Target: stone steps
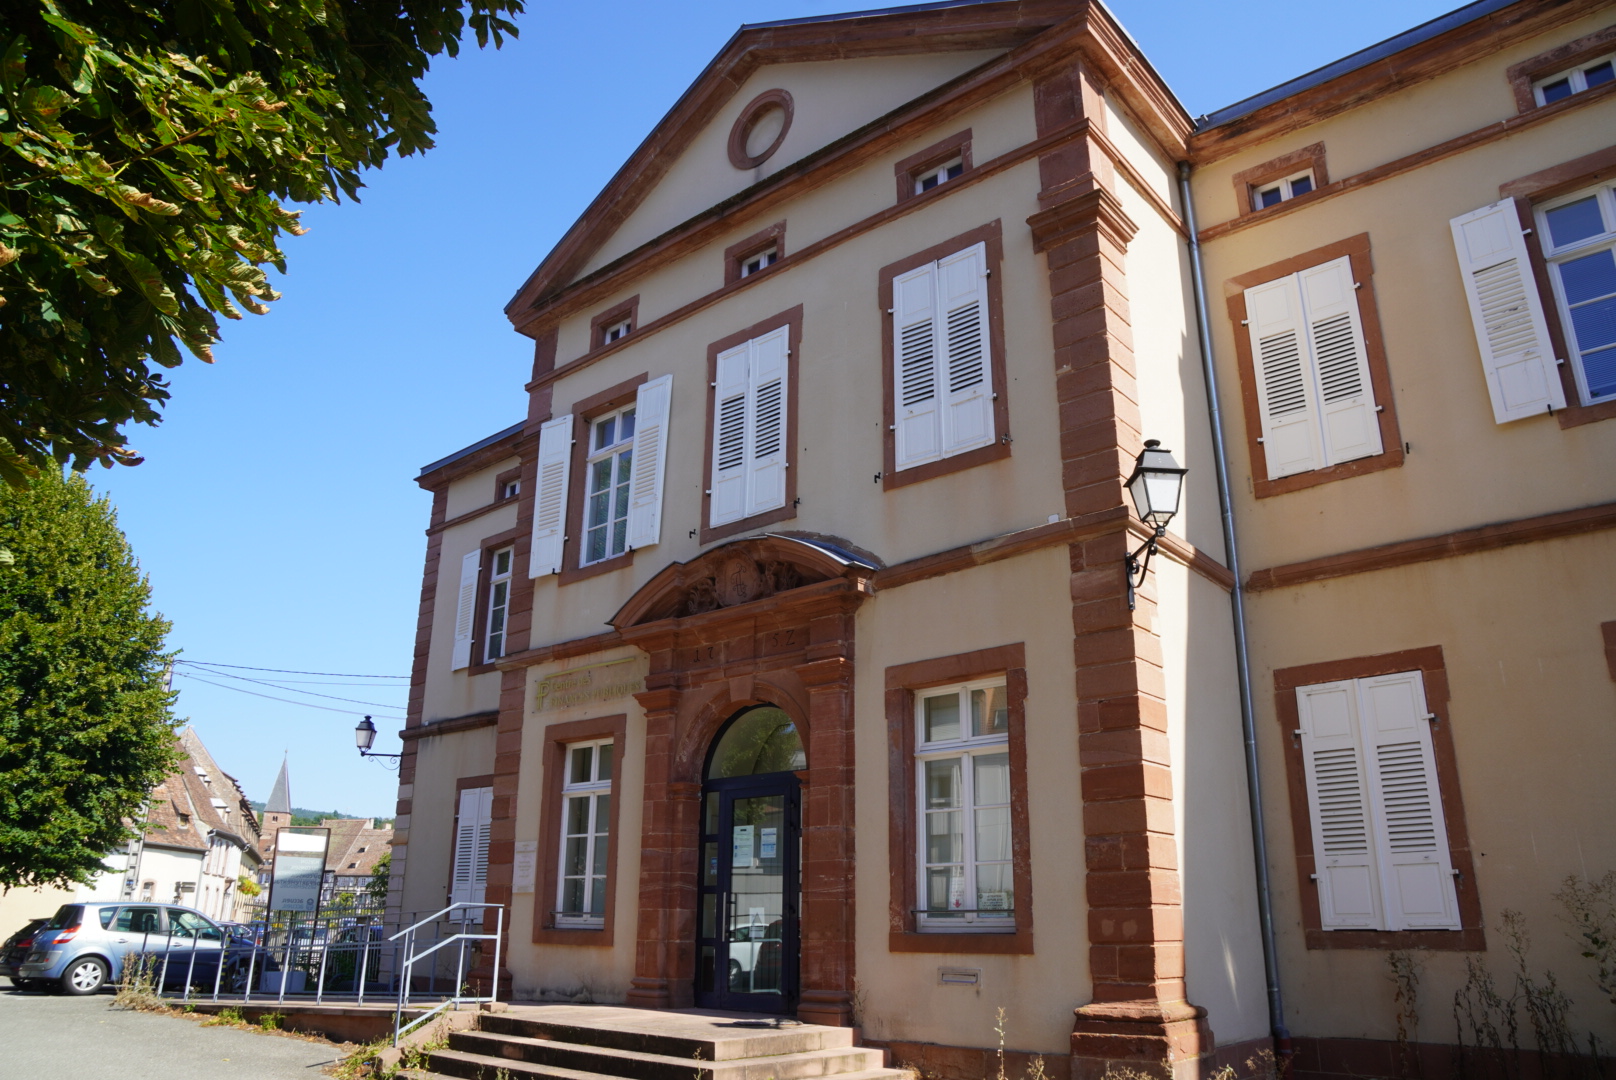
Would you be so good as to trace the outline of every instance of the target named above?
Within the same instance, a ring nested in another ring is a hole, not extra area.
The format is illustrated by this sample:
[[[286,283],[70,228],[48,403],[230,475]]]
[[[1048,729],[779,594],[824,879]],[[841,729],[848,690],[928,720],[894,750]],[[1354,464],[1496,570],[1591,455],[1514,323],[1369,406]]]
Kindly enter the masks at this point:
[[[454,1077],[463,1080],[823,1080],[908,1080],[907,1072],[883,1067],[883,1052],[854,1046],[852,1030],[778,1020],[689,1012],[664,1012],[596,1006],[516,1006],[504,1012],[479,1014],[477,1027],[450,1033],[448,1048],[431,1052],[427,1069],[404,1073],[414,1080]]]

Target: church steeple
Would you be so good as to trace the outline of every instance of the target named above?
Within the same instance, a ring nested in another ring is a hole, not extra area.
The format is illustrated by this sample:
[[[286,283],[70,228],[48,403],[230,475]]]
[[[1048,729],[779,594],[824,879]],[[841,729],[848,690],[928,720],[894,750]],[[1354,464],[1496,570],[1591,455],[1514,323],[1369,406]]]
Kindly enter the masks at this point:
[[[291,812],[288,771],[286,760],[283,756],[283,764],[265,806],[265,814],[284,814],[289,816]]]

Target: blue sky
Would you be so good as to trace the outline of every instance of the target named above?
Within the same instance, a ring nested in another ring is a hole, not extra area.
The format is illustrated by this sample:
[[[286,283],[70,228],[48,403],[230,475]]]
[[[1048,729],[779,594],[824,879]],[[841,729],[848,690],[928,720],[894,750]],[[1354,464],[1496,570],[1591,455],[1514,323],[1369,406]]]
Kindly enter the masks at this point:
[[[228,325],[214,366],[189,362],[172,374],[173,398],[161,427],[131,432],[145,465],[90,473],[92,484],[110,495],[186,660],[243,666],[232,672],[389,707],[307,698],[340,713],[297,707],[178,677],[179,705],[220,762],[257,800],[265,797],[285,752],[295,805],[390,817],[397,776],[355,753],[351,730],[363,711],[377,714],[378,750],[398,750],[406,682],[326,680],[320,675],[259,674],[244,667],[369,675],[409,674],[430,497],[412,482],[420,466],[521,419],[531,348],[502,317],[504,302],[739,24],[850,10],[848,0],[707,0],[701,4],[622,2],[562,5],[530,0],[517,43],[437,63],[426,83],[440,131],[436,150],[372,173],[362,202],[313,207],[303,215],[310,234],[285,242],[290,267],[271,315]],[[1349,5],[1298,5],[1292,0],[1112,0],[1113,9],[1193,115],[1211,111],[1450,10],[1452,0],[1361,0]],[[238,681],[240,689],[289,699],[302,696]]]

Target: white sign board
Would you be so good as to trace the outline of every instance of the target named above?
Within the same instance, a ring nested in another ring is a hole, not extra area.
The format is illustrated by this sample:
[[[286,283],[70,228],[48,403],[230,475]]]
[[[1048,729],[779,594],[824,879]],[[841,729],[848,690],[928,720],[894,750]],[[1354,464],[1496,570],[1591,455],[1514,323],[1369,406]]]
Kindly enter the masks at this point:
[[[733,827],[733,850],[732,867],[737,868],[751,868],[754,850],[755,827],[751,825],[738,825]]]
[[[330,830],[322,828],[295,829],[288,827],[277,832],[271,884],[269,911],[314,912],[318,910]]]
[[[535,892],[536,863],[538,848],[538,841],[516,841],[515,845],[513,875],[513,894],[531,893]]]

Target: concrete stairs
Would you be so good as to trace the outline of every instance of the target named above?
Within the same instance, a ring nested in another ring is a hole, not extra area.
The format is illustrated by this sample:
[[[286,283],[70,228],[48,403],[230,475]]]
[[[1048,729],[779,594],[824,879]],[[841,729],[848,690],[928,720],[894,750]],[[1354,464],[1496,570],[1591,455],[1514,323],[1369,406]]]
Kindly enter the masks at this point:
[[[400,1074],[418,1080],[453,1077],[465,1080],[809,1080],[908,1080],[908,1072],[884,1067],[882,1051],[854,1046],[852,1029],[802,1024],[792,1020],[697,1012],[663,1012],[615,1007],[558,1005],[554,1006],[511,1006],[507,1011],[479,1014],[476,1027],[450,1033],[448,1048],[430,1052],[426,1070],[416,1069]]]

